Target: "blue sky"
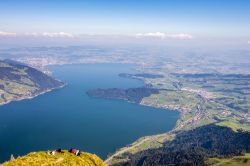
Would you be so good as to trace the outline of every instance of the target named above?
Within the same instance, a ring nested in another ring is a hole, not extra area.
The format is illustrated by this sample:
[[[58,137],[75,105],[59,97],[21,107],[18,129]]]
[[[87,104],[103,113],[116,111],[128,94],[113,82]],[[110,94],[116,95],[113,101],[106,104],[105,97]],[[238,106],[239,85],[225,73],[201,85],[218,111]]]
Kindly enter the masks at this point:
[[[191,34],[195,36],[232,37],[250,37],[250,0],[159,0],[71,0],[2,0],[0,3],[0,32],[30,33],[57,32],[65,32],[75,34],[132,34],[154,32],[160,32],[172,34],[176,34],[180,33]]]

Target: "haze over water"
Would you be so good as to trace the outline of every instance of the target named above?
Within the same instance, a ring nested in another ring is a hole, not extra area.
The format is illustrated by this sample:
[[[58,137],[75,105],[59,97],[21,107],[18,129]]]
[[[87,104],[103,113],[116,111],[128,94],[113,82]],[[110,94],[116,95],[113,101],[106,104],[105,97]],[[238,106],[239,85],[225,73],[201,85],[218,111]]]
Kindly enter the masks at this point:
[[[53,72],[54,77],[67,83],[66,87],[39,96],[30,100],[24,100],[0,106],[0,162],[9,159],[10,155],[14,153],[14,156],[21,155],[34,151],[38,151],[58,148],[67,149],[75,147],[87,152],[94,153],[103,158],[117,149],[131,143],[142,136],[157,134],[171,130],[174,126],[179,115],[176,111],[157,109],[138,105],[119,100],[112,100],[91,98],[87,96],[85,92],[90,89],[101,88],[126,88],[143,86],[143,82],[133,79],[122,78],[117,75],[120,73],[129,73],[133,72],[132,65],[110,64],[88,64],[86,65],[74,65],[52,66],[50,67]]]

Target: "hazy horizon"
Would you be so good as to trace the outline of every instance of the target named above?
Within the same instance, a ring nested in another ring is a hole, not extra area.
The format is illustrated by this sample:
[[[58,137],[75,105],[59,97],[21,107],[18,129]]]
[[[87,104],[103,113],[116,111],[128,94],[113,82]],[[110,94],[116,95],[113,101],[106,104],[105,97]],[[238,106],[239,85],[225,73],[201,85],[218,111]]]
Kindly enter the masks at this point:
[[[59,1],[55,0],[51,1],[46,0],[42,1],[36,1],[26,0],[22,1],[13,0],[9,1],[0,1],[0,43],[2,48],[29,46],[54,45],[54,46],[65,45],[76,45],[88,43],[92,44],[123,43],[162,43],[168,45],[196,45],[227,45],[246,48],[250,48],[250,24],[249,20],[250,16],[250,1],[236,0],[230,1],[222,0],[218,1],[212,0],[199,1],[195,0],[185,1],[178,0],[174,1],[156,0],[134,1],[130,0],[121,2],[121,1],[110,0],[106,1],[90,0],[81,1],[75,0],[69,2],[65,0]]]

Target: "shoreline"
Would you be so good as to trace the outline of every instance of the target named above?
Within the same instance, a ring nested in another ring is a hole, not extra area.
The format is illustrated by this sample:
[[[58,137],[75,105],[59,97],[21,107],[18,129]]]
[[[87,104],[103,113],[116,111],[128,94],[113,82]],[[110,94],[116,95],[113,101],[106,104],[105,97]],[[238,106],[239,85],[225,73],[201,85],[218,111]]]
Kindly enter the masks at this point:
[[[60,89],[66,86],[67,84],[68,83],[63,83],[63,85],[58,87],[53,88],[45,90],[45,91],[39,93],[32,96],[24,97],[22,97],[18,99],[10,100],[3,103],[0,103],[0,107],[5,105],[8,104],[13,103],[11,102],[16,102],[24,100],[30,100],[39,96],[50,92],[57,89]]]
[[[166,108],[153,106],[154,105],[147,105],[140,103],[134,103],[143,106],[151,107],[154,108],[161,109],[165,111],[165,110],[169,110],[174,111],[179,113],[179,118],[177,118],[175,126],[170,130],[166,132],[152,135],[148,135],[141,137],[137,139],[131,143],[126,145],[125,146],[118,149],[113,153],[110,153],[104,161],[105,163],[109,164],[110,160],[111,162],[113,158],[118,156],[127,152],[135,146],[141,145],[142,144],[146,142],[151,139],[157,139],[159,137],[166,135],[170,135],[175,133],[176,131],[177,133],[177,124],[178,120],[180,120],[183,115],[182,111],[175,109]],[[127,100],[126,102],[128,102]]]
[[[148,135],[140,137],[131,143],[126,145],[123,147],[117,149],[114,153],[110,153],[106,158],[104,161],[105,163],[110,164],[110,160],[111,162],[115,156],[116,157],[120,155],[128,152],[135,146],[141,145],[142,144],[146,142],[151,140],[152,139],[156,139],[163,136],[173,134],[178,131],[178,122],[183,116],[184,115],[182,110],[176,109],[171,109],[171,107],[158,107],[154,105],[146,104],[141,101],[140,103],[134,103],[135,104],[139,104],[137,105],[143,106],[150,107],[158,109],[162,109],[163,111],[168,110],[174,111],[179,113],[179,117],[177,118],[176,123],[173,128],[166,132],[162,133],[160,133],[152,135]],[[138,80],[143,82],[144,86],[146,85],[145,81],[143,78],[129,77],[129,79],[133,79]],[[131,103],[133,103],[127,100],[123,100],[123,101]],[[139,70],[136,68],[134,68],[134,70]]]

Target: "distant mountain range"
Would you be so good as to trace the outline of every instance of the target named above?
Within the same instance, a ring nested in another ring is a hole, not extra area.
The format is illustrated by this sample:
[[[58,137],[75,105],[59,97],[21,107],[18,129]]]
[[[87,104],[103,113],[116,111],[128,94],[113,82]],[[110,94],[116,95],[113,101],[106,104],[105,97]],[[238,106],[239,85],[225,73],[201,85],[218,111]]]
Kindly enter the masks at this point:
[[[19,100],[33,97],[56,88],[63,87],[64,83],[51,77],[40,71],[36,69],[15,61],[9,60],[0,60],[0,105],[3,104],[16,100]]]

